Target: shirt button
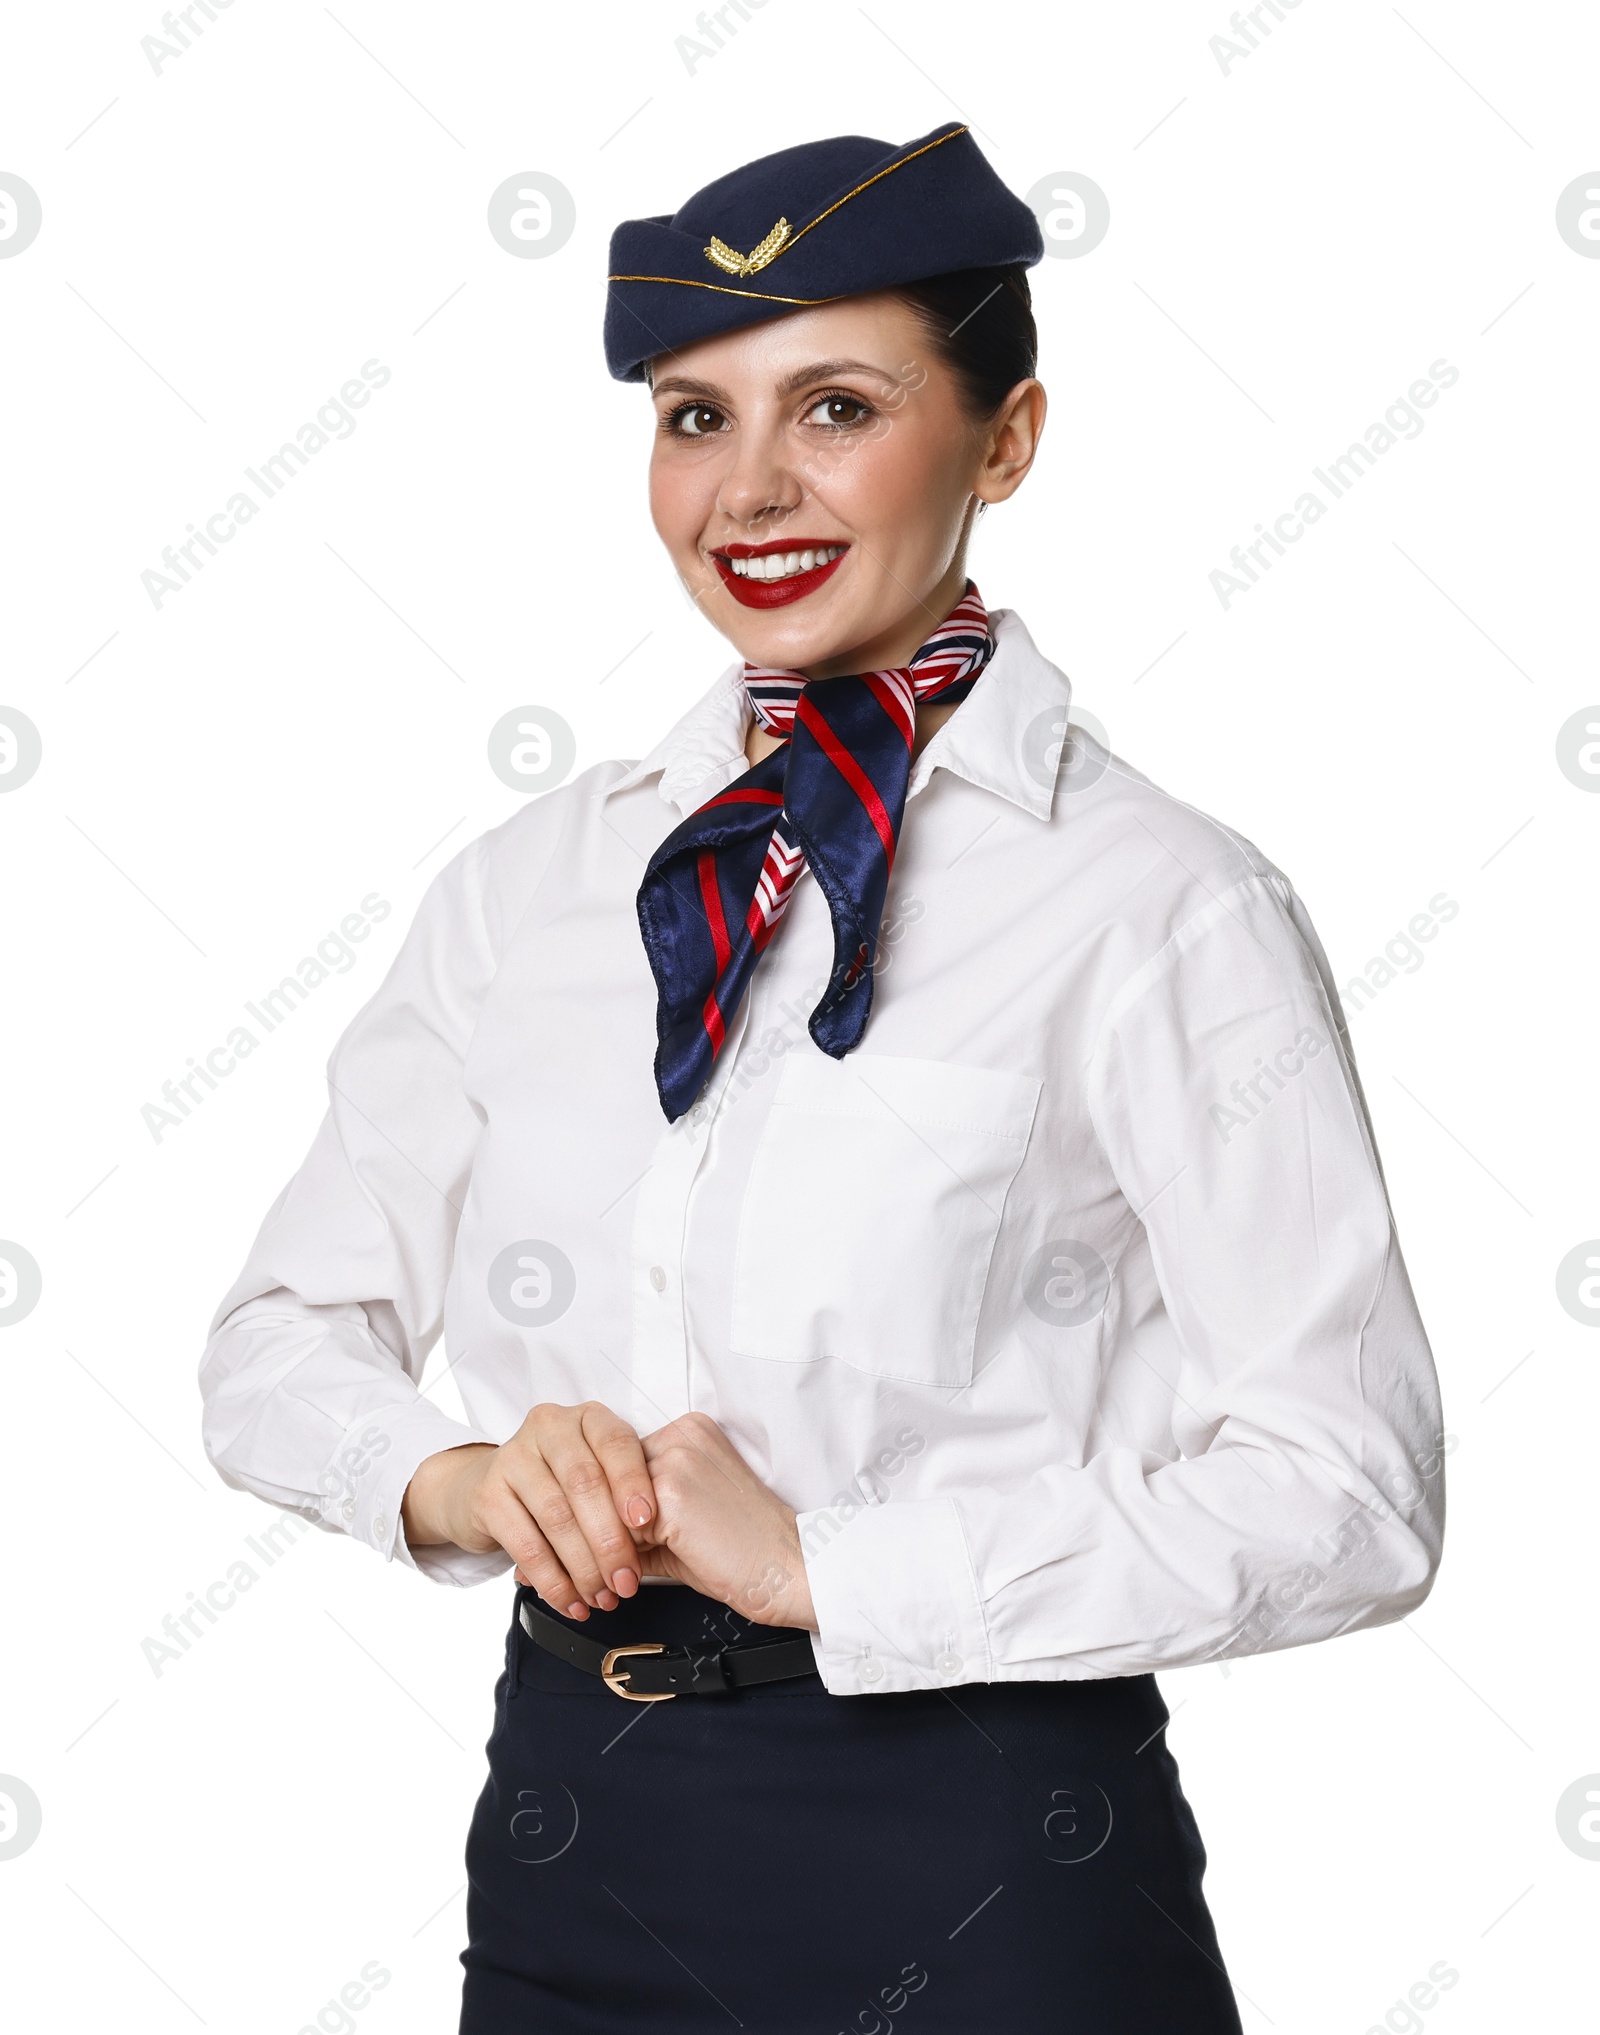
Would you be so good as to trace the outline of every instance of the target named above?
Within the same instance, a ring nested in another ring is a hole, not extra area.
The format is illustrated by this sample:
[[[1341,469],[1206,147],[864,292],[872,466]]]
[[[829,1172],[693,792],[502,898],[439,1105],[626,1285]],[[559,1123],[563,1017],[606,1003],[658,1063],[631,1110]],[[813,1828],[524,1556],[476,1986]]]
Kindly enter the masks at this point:
[[[883,1678],[884,1672],[882,1664],[870,1655],[862,1664],[859,1671],[859,1678],[862,1682],[870,1685],[878,1682]]]
[[[341,1516],[347,1521],[353,1519],[356,1509],[356,1501],[352,1498],[345,1501],[340,1508]]]
[[[946,1651],[937,1657],[935,1665],[940,1672],[946,1675],[957,1675],[964,1667],[964,1659],[959,1655],[950,1651]]]
[[[648,1276],[653,1289],[658,1293],[664,1293],[667,1282],[667,1276],[663,1267],[658,1264],[650,1268]]]
[[[381,1545],[386,1537],[386,1520],[381,1513],[374,1517],[372,1524],[372,1532],[375,1543]]]

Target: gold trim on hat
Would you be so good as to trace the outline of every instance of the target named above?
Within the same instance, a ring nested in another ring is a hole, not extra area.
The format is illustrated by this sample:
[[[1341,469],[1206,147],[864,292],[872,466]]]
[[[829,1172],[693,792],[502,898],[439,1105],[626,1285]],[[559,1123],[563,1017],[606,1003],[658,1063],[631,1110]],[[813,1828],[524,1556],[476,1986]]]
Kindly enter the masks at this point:
[[[791,247],[802,237],[852,198],[889,174],[920,156],[969,131],[968,127],[963,125],[884,168],[846,194],[788,240],[787,246]]]
[[[719,293],[803,306],[813,306],[842,300],[835,296],[814,299],[779,295],[760,291],[742,290],[674,276],[621,274],[608,276],[608,282],[643,282],[662,283],[705,289]]]
[[[730,274],[744,276],[765,267],[781,253],[791,249],[806,233],[876,182],[924,154],[970,131],[964,124],[883,168],[847,193],[797,232],[791,232],[786,218],[782,218],[748,256],[742,255],[714,234],[704,252],[707,258]],[[814,305],[840,300],[837,296],[814,299],[781,296],[766,292],[738,290],[679,277],[634,275],[610,275],[607,282],[646,281],[712,289],[726,293],[800,305]]]

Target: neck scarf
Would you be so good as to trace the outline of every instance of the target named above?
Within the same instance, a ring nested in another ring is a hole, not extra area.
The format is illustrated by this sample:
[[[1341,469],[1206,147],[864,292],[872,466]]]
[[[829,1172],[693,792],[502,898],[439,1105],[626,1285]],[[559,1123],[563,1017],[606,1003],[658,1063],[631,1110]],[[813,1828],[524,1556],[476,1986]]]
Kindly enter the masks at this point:
[[[761,954],[778,928],[803,869],[811,867],[830,909],[835,947],[832,975],[808,1022],[809,1034],[823,1051],[839,1059],[860,1043],[870,1011],[877,940],[908,788],[917,704],[961,701],[970,691],[994,650],[983,600],[970,580],[962,599],[904,667],[809,682],[801,672],[746,665],[743,680],[761,726],[786,737],[782,745],[700,808],[666,838],[651,857],[637,900],[641,933],[658,992],[656,1082],[665,1116],[673,1122],[689,1109],[707,1078]]]

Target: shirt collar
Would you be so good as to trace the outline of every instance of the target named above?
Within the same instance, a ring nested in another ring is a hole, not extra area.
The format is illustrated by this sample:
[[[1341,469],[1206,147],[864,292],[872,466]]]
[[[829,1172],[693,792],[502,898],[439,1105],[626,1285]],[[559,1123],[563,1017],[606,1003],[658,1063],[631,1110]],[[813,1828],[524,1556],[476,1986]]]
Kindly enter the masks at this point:
[[[730,665],[711,687],[663,737],[648,754],[601,794],[604,799],[634,787],[658,775],[661,799],[677,806],[684,818],[749,767],[743,748],[752,714],[742,679],[743,661]]]
[[[989,616],[997,646],[978,684],[926,746],[913,768],[907,797],[922,791],[936,769],[945,769],[1043,819],[1051,818],[1054,782],[1042,759],[1054,757],[1064,729],[1071,696],[1070,680],[1039,653],[1023,623],[1012,610],[996,609]],[[660,796],[686,816],[745,771],[744,739],[752,716],[739,662],[731,665],[652,750],[601,795],[608,798],[658,775]]]
[[[1002,797],[1039,819],[1050,820],[1055,786],[1054,769],[1070,706],[1071,686],[1068,677],[1039,653],[1026,627],[1013,611],[998,609],[989,613],[996,646],[987,668],[967,698],[929,742],[913,766],[907,797],[915,796],[941,768]]]

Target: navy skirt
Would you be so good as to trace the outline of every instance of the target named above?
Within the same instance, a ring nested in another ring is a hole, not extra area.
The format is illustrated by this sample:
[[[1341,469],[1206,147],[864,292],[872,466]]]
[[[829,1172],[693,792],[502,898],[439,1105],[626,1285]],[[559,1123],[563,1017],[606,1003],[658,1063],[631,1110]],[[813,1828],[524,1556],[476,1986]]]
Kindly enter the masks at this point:
[[[533,1644],[513,1616],[488,1752],[489,1774],[468,1835],[468,1931],[461,2035],[632,2035],[632,2031],[746,2029],[777,2035],[982,2035],[982,2031],[1071,2031],[1071,2035],[1239,2035],[1240,2023],[1201,1888],[1205,1852],[1163,1736],[1168,1713],[1152,1678],[1013,1683],[837,1699],[812,1675],[724,1696],[635,1705]],[[613,1614],[593,1613],[581,1631],[619,1645],[650,1640],[692,1646],[772,1637],[688,1588],[651,1585]]]

